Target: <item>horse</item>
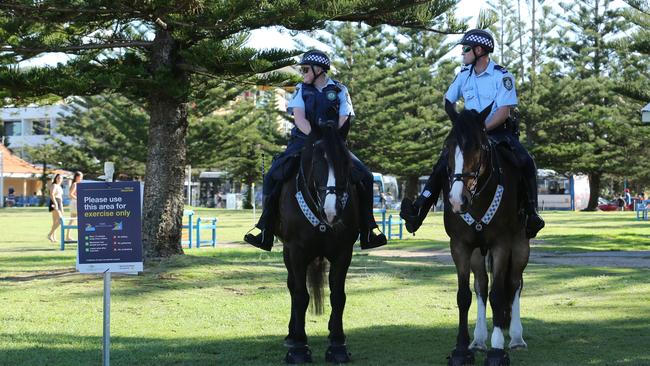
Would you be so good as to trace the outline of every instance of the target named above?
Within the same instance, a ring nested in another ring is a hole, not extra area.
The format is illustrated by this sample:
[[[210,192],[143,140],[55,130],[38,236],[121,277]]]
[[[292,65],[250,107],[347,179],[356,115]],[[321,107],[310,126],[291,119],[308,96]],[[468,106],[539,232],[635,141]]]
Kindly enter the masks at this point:
[[[331,311],[328,325],[329,333],[329,346],[326,352],[326,362],[345,363],[350,361],[350,355],[347,349],[342,317],[346,301],[345,286],[346,275],[351,262],[353,247],[359,233],[358,196],[351,179],[352,163],[350,153],[335,123],[329,123],[319,126],[312,126],[312,130],[301,153],[298,171],[294,179],[290,179],[283,184],[279,202],[279,217],[275,231],[283,244],[284,263],[288,272],[287,285],[291,298],[291,314],[285,344],[288,348],[285,358],[285,363],[294,364],[312,362],[311,351],[308,344],[305,329],[305,318],[311,294],[315,314],[323,314],[323,280],[326,269],[325,258],[329,263],[329,280]]]
[[[485,120],[490,111],[489,107],[481,112],[466,110],[451,116],[453,127],[446,141],[449,185],[443,183],[443,192],[448,199],[444,200],[444,221],[445,229],[450,238],[450,247],[458,278],[457,304],[459,311],[459,321],[456,345],[448,359],[448,366],[474,365],[474,350],[487,351],[486,366],[510,365],[509,354],[505,351],[503,330],[508,327],[510,339],[509,349],[526,348],[520,316],[520,296],[523,284],[523,272],[528,262],[530,248],[525,233],[522,195],[524,194],[516,160],[508,148],[489,139],[485,129]],[[472,343],[469,342],[468,313],[472,299],[470,287],[470,269],[474,275],[474,287],[478,304],[478,315]],[[489,300],[493,314],[493,330],[491,338],[491,350],[487,350],[487,331],[486,308],[488,297],[488,266],[492,274]]]

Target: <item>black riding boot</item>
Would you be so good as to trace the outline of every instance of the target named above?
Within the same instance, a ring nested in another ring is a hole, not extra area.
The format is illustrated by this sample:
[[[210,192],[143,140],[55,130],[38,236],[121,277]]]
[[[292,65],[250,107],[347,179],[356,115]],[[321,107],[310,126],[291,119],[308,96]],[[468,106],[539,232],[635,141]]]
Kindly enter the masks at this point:
[[[422,224],[432,206],[437,202],[442,186],[443,175],[446,161],[440,160],[434,168],[422,192],[414,202],[407,198],[404,198],[401,204],[400,216],[404,221],[406,230],[410,233],[415,233]]]
[[[379,247],[387,244],[387,239],[385,235],[379,231],[379,230],[374,217],[372,204],[373,200],[372,181],[370,181],[370,187],[366,187],[368,182],[364,181],[357,184],[359,196],[360,228],[360,245],[362,249],[369,249]]]
[[[256,227],[262,231],[259,234],[255,235],[248,233],[244,236],[244,241],[254,246],[269,252],[272,248],[274,240],[273,226],[270,219],[272,217],[275,210],[276,203],[272,195],[267,195],[263,197],[263,210]]]
[[[527,201],[525,209],[527,217],[526,220],[526,236],[528,239],[536,237],[537,233],[545,226],[545,222],[539,215],[537,211],[538,204],[537,193],[537,185],[536,174],[531,177],[529,176],[524,177],[527,196]]]

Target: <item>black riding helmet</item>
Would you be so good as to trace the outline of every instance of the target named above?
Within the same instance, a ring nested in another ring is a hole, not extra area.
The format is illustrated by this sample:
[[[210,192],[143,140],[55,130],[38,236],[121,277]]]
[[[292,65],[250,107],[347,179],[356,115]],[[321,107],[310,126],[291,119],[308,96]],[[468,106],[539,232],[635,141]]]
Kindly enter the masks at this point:
[[[457,44],[463,45],[467,45],[472,47],[477,46],[481,46],[489,53],[493,52],[494,48],[494,40],[491,34],[485,30],[479,29],[472,29],[465,33],[462,38]]]
[[[488,32],[484,30],[480,29],[473,29],[466,32],[458,43],[458,44],[472,47],[472,52],[474,55],[474,61],[471,63],[472,67],[470,74],[473,72],[473,69],[480,57],[489,57],[489,53],[493,52],[494,48],[494,41],[492,35]],[[477,56],[474,50],[474,46],[480,46],[487,52],[481,56]]]
[[[314,77],[311,84],[319,77],[330,69],[330,60],[328,56],[324,53],[320,51],[316,50],[312,50],[303,54],[301,61],[297,64],[302,65],[310,65]],[[323,72],[317,73],[313,66],[318,66],[322,68]]]
[[[327,72],[330,68],[330,60],[328,56],[324,53],[318,50],[312,50],[303,54],[301,61],[297,64],[301,65],[305,65],[320,66]]]

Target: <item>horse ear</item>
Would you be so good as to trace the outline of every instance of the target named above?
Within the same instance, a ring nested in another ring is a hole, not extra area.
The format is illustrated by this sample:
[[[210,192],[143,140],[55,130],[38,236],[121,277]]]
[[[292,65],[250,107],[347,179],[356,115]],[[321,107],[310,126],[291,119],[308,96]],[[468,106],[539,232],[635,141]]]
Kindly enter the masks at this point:
[[[452,125],[455,125],[459,114],[458,113],[455,108],[455,104],[450,102],[449,100],[445,98],[445,106],[444,108],[450,119],[452,123]]]
[[[491,104],[479,113],[480,119],[480,120],[484,124],[486,119],[492,110],[492,108],[494,104],[494,102],[491,103]]]

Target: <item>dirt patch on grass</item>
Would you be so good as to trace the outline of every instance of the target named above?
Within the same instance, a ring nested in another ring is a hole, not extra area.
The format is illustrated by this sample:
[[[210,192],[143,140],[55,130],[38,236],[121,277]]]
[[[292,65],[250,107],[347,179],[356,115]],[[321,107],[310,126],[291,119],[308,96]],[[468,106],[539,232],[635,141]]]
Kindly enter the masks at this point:
[[[650,251],[615,251],[572,253],[556,253],[537,251],[532,247],[529,263],[557,265],[580,266],[610,267],[631,268],[650,268]],[[453,265],[453,260],[448,249],[440,250],[414,250],[414,251],[384,248],[368,252],[372,255],[386,257],[417,258],[423,258],[430,259],[439,263]]]

